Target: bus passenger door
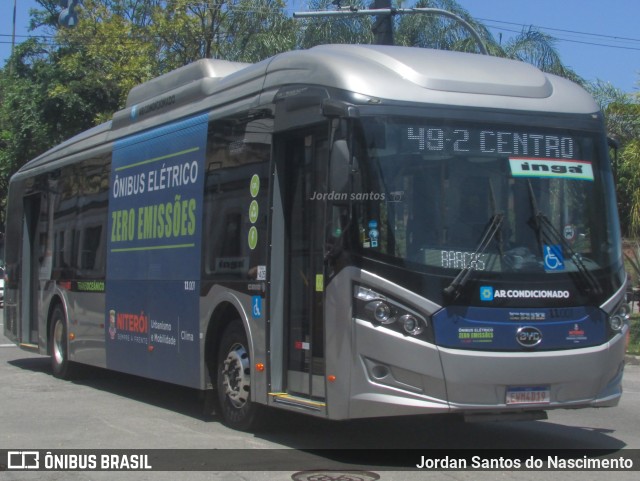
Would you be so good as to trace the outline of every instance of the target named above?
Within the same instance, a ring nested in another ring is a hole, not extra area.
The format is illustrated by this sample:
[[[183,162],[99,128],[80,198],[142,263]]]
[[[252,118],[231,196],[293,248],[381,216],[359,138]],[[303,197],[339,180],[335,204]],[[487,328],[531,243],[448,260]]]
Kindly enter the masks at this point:
[[[326,202],[322,196],[327,190],[328,145],[326,129],[300,131],[283,135],[275,144],[279,191],[273,195],[280,195],[283,216],[284,264],[283,287],[283,327],[282,390],[289,395],[320,401],[325,398],[324,375],[325,371],[324,348],[324,227]],[[280,334],[272,331],[272,338]],[[280,268],[272,265],[272,270]]]
[[[45,343],[48,335],[44,332],[38,333],[38,325],[39,314],[41,310],[44,283],[50,279],[51,271],[51,251],[49,231],[50,223],[49,215],[50,211],[47,194],[35,194],[25,197],[24,204],[21,286],[22,297],[20,301],[21,309],[21,342],[27,344],[38,344],[38,334]]]

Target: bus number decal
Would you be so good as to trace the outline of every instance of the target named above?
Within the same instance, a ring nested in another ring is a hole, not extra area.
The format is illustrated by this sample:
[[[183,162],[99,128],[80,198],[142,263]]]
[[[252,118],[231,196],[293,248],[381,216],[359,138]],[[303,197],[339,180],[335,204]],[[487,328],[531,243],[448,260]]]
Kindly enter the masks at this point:
[[[443,250],[441,253],[441,267],[453,269],[464,269],[468,268],[480,271],[484,270],[486,266],[485,259],[487,254],[481,254],[469,252],[453,251],[447,251]]]

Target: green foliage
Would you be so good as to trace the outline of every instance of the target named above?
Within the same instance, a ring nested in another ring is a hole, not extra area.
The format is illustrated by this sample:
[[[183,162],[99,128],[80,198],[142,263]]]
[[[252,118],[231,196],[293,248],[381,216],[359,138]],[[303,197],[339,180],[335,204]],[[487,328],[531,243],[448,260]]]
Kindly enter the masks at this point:
[[[255,62],[295,47],[295,22],[284,13],[286,5],[283,0],[223,0],[195,2],[191,0],[170,0],[152,9],[149,24],[147,28],[156,52],[161,70],[165,72],[202,58],[219,58],[232,61]]]
[[[395,43],[399,45],[415,46],[445,50],[452,50],[478,53],[479,49],[475,41],[470,35],[468,29],[459,22],[448,17],[436,14],[414,14],[399,16],[396,20],[396,28]],[[446,10],[458,16],[470,24],[479,35],[490,52],[494,54],[498,51],[497,44],[485,26],[476,20],[454,0],[418,0],[414,8],[430,8]]]
[[[223,44],[222,57],[230,60],[254,63],[282,52],[296,49],[296,34],[298,25],[295,20],[287,16],[285,12],[286,4],[283,0],[239,0],[228,13],[226,31],[228,32]]]
[[[627,267],[630,266],[635,273],[635,278],[632,283],[633,285],[637,285],[640,278],[640,243],[636,241],[626,245],[624,251],[625,263]]]
[[[604,82],[595,82],[587,87],[590,92],[599,104],[605,116],[608,136],[617,141],[620,146],[617,157],[611,155],[613,160],[619,211],[622,225],[623,235],[634,238],[640,237],[640,99],[637,95],[627,94]]]
[[[625,93],[615,87],[609,83],[598,81],[586,86],[587,90],[591,93],[598,103],[606,116],[608,135],[619,142],[623,145],[636,138],[640,137],[640,98],[636,95]]]
[[[627,353],[635,355],[640,355],[640,314],[633,314],[630,319],[630,328],[629,345],[627,349]]]
[[[372,17],[364,16],[355,17],[333,18],[329,20],[321,17],[301,19],[298,25],[299,29],[297,43],[302,48],[307,49],[317,45],[328,44],[369,44],[373,42],[372,23]],[[309,0],[308,5],[309,10],[332,10],[332,0]],[[342,3],[361,9],[367,8],[369,2],[361,0]]]
[[[555,46],[555,39],[549,35],[531,27],[523,30],[519,35],[506,43],[503,50],[506,57],[519,60],[536,66],[542,71],[564,77],[578,83],[583,83],[582,79],[572,70],[563,64],[559,54]]]
[[[633,238],[640,238],[640,138],[635,138],[625,144],[620,155],[618,170],[618,180],[617,184],[618,204],[623,226],[623,234]]]
[[[13,66],[21,75],[10,77],[5,70],[0,76],[0,198],[2,202],[2,214],[5,207],[8,178],[20,165],[40,152],[48,145],[54,135],[51,128],[51,114],[54,106],[47,99],[45,83],[50,76],[47,60],[42,57],[43,46],[37,40],[30,40],[17,47]]]

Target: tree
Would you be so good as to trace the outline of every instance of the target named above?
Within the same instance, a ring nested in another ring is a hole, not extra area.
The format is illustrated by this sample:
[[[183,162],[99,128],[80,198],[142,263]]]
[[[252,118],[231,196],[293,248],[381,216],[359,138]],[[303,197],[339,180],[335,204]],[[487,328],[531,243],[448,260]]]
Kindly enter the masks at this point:
[[[599,105],[601,109],[605,114],[608,135],[622,145],[624,145],[636,138],[640,137],[640,117],[638,114],[638,107],[640,104],[640,97],[637,95],[628,94],[616,88],[608,82],[597,81],[586,86],[587,90],[590,92]]]
[[[302,19],[298,21],[298,34],[297,45],[301,48],[307,49],[317,45],[328,44],[369,44],[373,42],[372,25],[372,17],[335,17],[330,19],[319,17]],[[308,9],[314,11],[333,10],[334,0],[309,0]],[[363,0],[352,1],[348,4],[361,10],[368,7]]]
[[[636,238],[640,237],[640,96],[625,93],[608,83],[598,81],[586,86],[600,106],[605,118],[608,136],[616,141],[619,146],[618,158],[613,167],[615,176],[617,197],[623,235]]]
[[[8,178],[23,164],[53,146],[89,127],[111,118],[112,114],[122,106],[131,87],[156,74],[152,44],[136,33],[134,27],[120,16],[114,15],[98,0],[86,0],[81,8],[82,20],[75,29],[57,29],[56,2],[39,0],[45,10],[33,13],[32,24],[51,34],[41,38],[33,38],[19,45],[10,61],[13,66],[13,74],[6,66],[0,75],[0,198],[6,200]],[[0,225],[3,224],[4,209],[1,210]]]
[[[200,2],[189,0],[169,0],[163,7],[159,6],[153,10],[152,21],[149,27],[157,44],[157,51],[165,71],[170,70],[202,58],[218,58],[234,61],[256,62],[265,58],[295,47],[295,22],[285,14],[286,3],[282,0],[204,0]]]
[[[52,142],[63,139],[55,133],[56,117],[56,105],[48,97],[46,85],[54,75],[46,54],[47,46],[38,40],[32,39],[17,46],[12,60],[14,67],[14,74],[10,76],[6,67],[0,75],[0,198],[2,203],[0,211],[0,228],[4,223],[5,205],[9,177],[25,162],[48,148]]]
[[[542,32],[532,27],[525,29],[517,36],[507,42],[502,50],[504,55],[508,58],[515,59],[534,65],[545,72],[561,76],[578,83],[583,83],[582,79],[571,69],[564,65],[555,46],[555,39],[549,35]]]
[[[524,29],[519,35],[510,40],[503,46],[494,38],[485,25],[475,19],[454,0],[418,0],[413,8],[429,8],[445,10],[457,15],[473,27],[480,37],[491,55],[520,60],[532,64],[546,72],[562,76],[581,83],[580,77],[572,70],[563,64],[552,37],[533,28]],[[454,19],[434,13],[395,15],[393,19],[395,44],[399,45],[472,52],[479,52],[478,45],[465,26]],[[315,45],[330,43],[372,43],[373,37],[371,30],[373,24],[371,17],[349,17],[328,19],[320,17],[302,22],[299,44],[302,48],[309,48]],[[309,0],[309,10],[330,10],[335,1],[327,0]],[[348,4],[359,9],[368,8],[370,3],[360,0]],[[394,6],[401,7],[403,2],[399,0]]]
[[[625,146],[621,156],[621,162],[619,172],[618,192],[620,209],[623,222],[624,233],[636,239],[640,237],[640,138],[635,138]]]
[[[227,31],[225,36],[221,38],[223,48],[221,49],[222,57],[231,60],[254,63],[282,52],[296,49],[296,34],[298,25],[295,20],[289,17],[285,12],[286,4],[285,0],[240,0],[228,11],[226,26]]]
[[[156,51],[148,33],[144,29],[126,20],[123,16],[114,14],[100,0],[85,0],[80,12],[83,18],[75,28],[58,30],[56,37],[56,49],[49,56],[60,73],[49,89],[49,95],[59,100],[62,107],[70,107],[71,113],[79,108],[94,112],[89,125],[100,123],[111,118],[112,114],[124,105],[129,91],[134,86],[159,74]],[[73,129],[75,122],[69,117],[68,126]],[[77,126],[77,131],[87,128],[87,123]]]
[[[479,53],[478,45],[464,25],[454,19],[442,15],[430,14],[415,14],[399,16],[396,20],[396,44],[400,45],[470,52]],[[430,8],[446,10],[458,16],[470,24],[482,39],[485,45],[491,54],[501,53],[498,46],[493,37],[485,26],[476,20],[462,7],[455,0],[418,0],[414,8]]]

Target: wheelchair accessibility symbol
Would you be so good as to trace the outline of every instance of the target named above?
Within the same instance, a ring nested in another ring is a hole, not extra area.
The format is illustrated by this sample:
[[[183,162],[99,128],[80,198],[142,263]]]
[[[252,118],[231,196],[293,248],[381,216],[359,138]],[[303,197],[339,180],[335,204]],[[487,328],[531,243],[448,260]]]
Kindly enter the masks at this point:
[[[544,263],[544,267],[546,271],[560,271],[565,269],[564,259],[561,245],[543,245]]]
[[[260,296],[252,296],[252,317],[255,318],[261,318],[262,316],[262,297]]]

